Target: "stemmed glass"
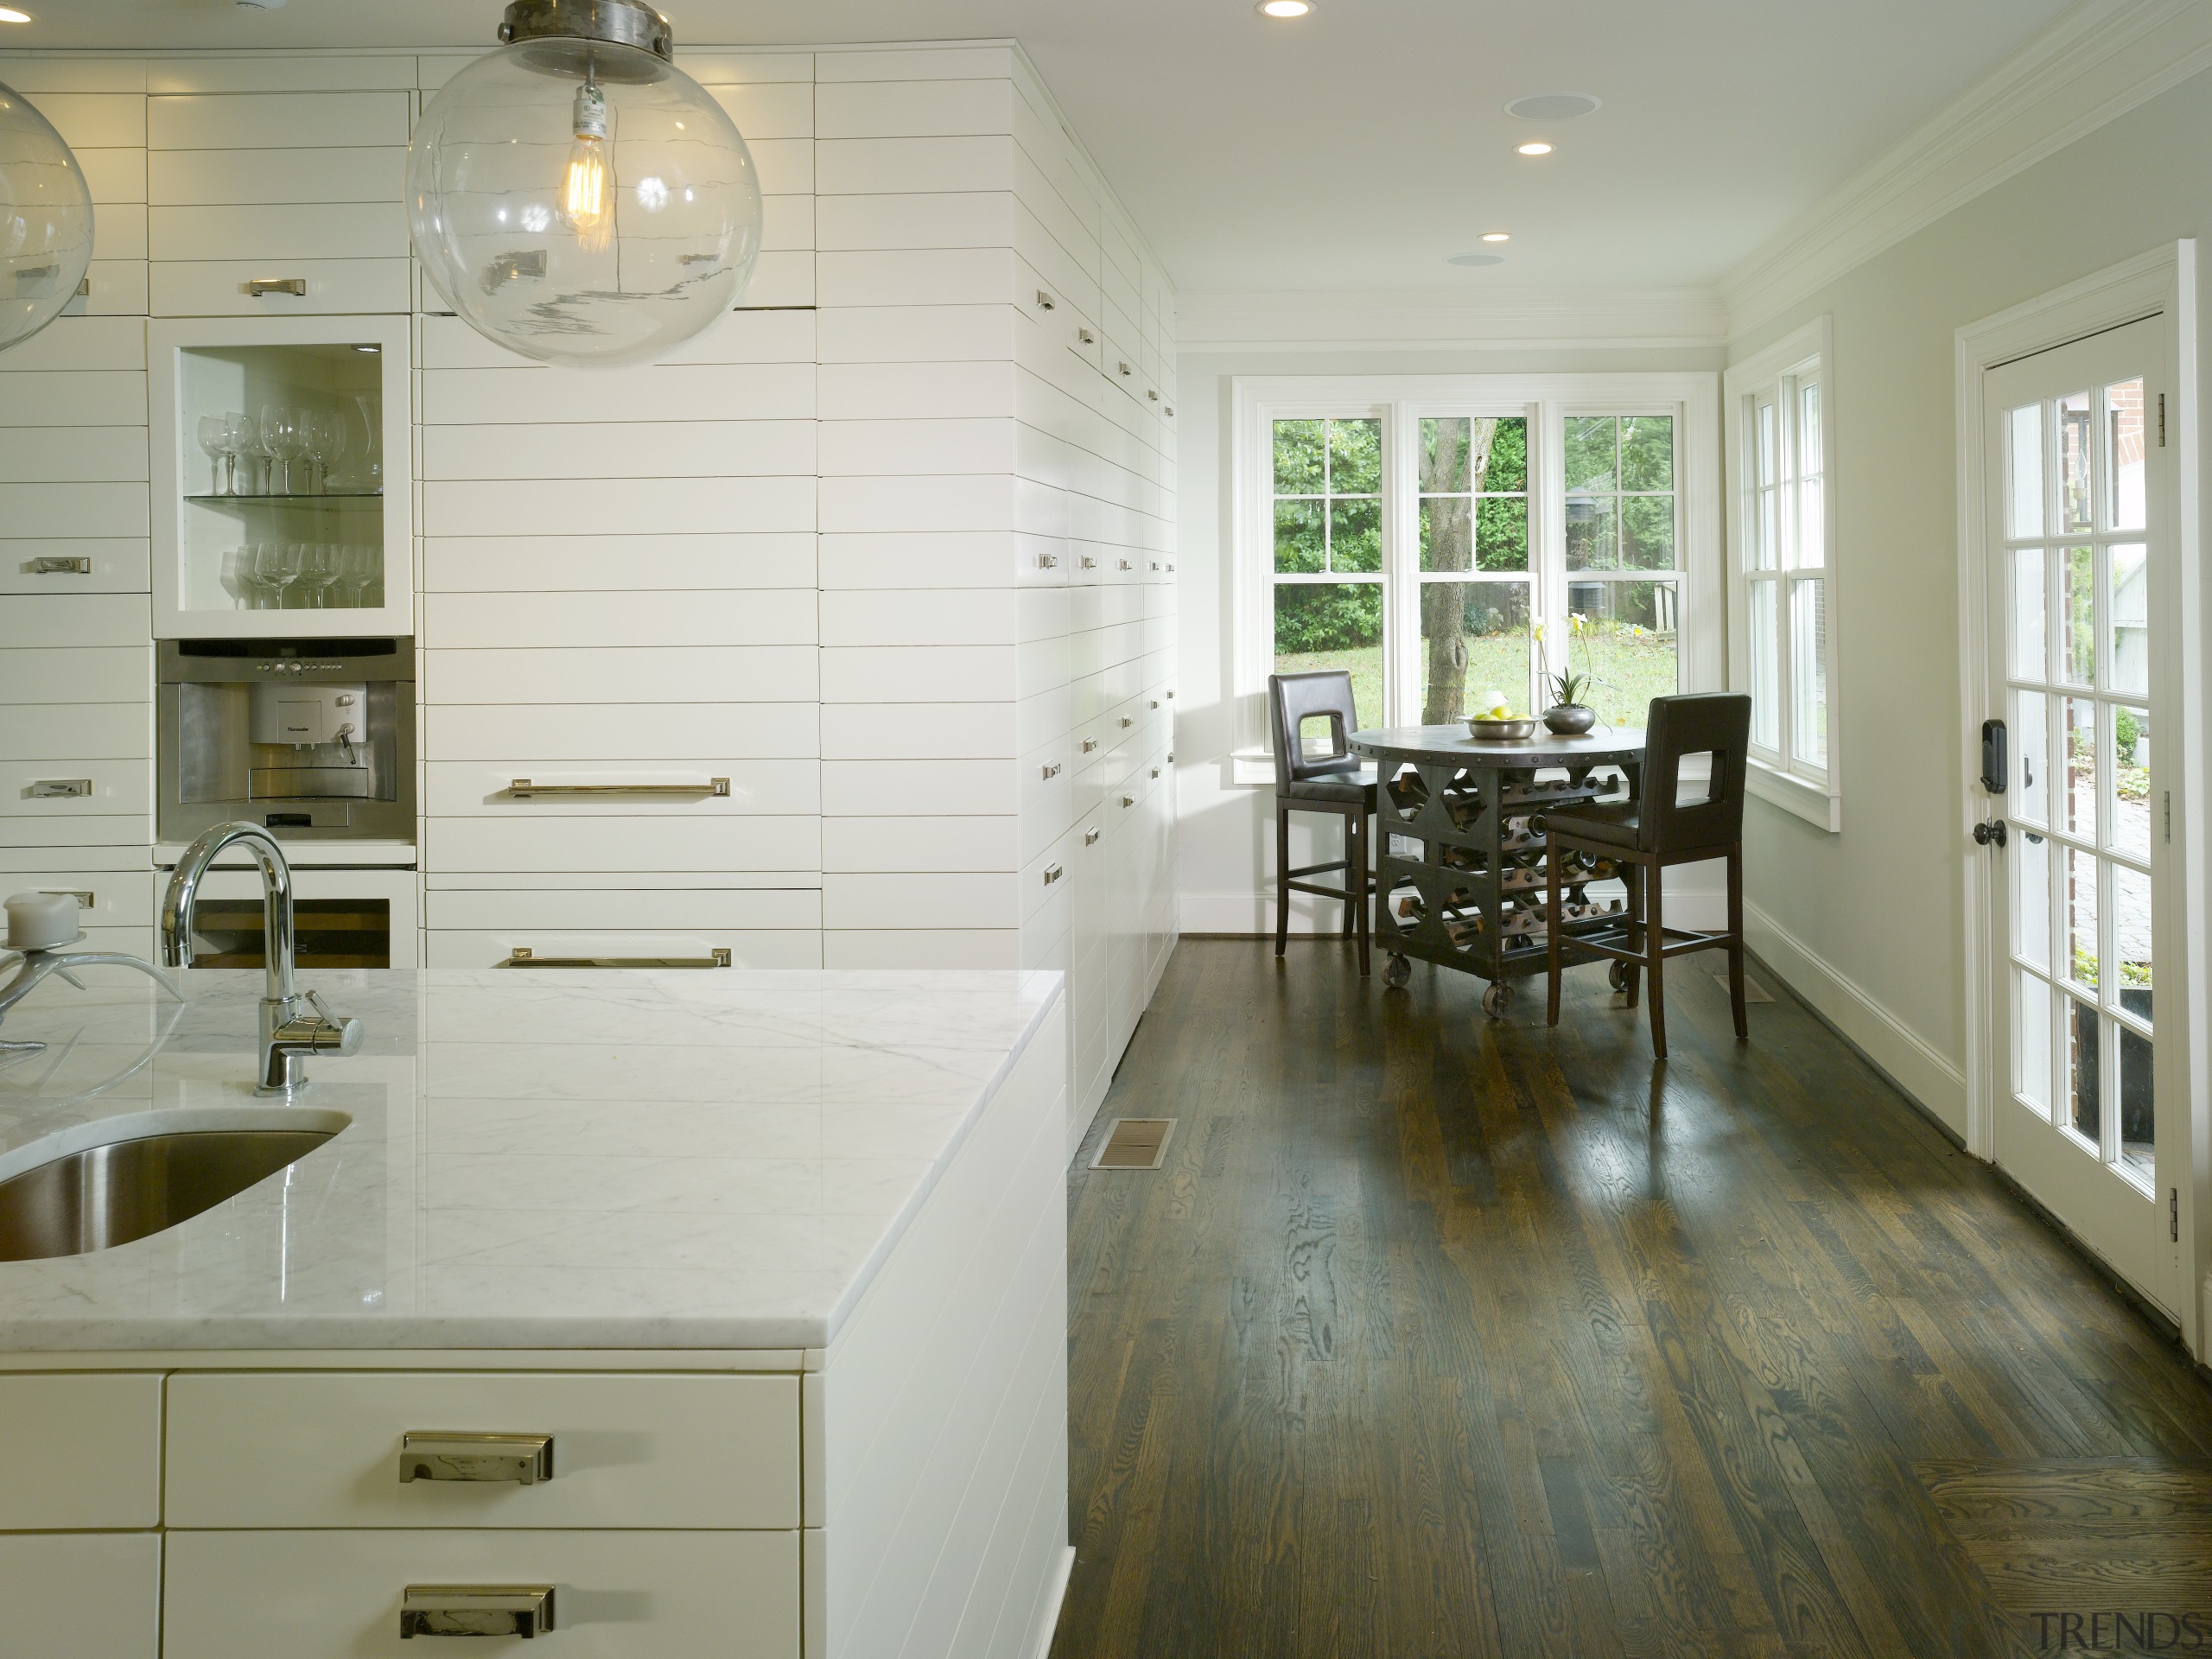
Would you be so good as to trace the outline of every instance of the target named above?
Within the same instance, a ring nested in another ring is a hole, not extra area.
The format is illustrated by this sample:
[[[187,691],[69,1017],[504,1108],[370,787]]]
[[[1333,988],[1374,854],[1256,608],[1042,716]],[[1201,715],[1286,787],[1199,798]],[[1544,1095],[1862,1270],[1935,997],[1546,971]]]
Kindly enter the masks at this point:
[[[238,411],[232,411],[222,417],[222,446],[226,462],[226,493],[252,493],[252,480],[249,458],[253,440],[251,423],[246,416]],[[239,469],[241,461],[246,461],[246,475],[241,479]]]
[[[306,608],[328,608],[327,592],[340,575],[339,548],[331,543],[301,543],[297,548],[299,561],[296,584],[302,593],[301,606]]]
[[[275,468],[271,467],[270,494],[292,494],[291,463],[302,454],[297,411],[287,406],[271,404],[263,406],[261,423],[261,435],[264,448],[275,460],[283,461],[283,483],[279,486]]]
[[[255,608],[252,603],[254,587],[251,578],[251,554],[249,547],[240,546],[227,550],[223,554],[219,574],[221,586],[231,595],[236,608]]]
[[[197,441],[211,463],[210,494],[225,493],[225,486],[218,463],[224,459],[226,437],[226,423],[221,416],[203,414],[197,422]]]
[[[331,463],[342,452],[343,428],[336,414],[327,411],[308,411],[303,416],[302,425],[311,471],[310,486],[316,493],[329,493]]]
[[[278,607],[283,580],[277,543],[256,543],[241,550],[238,570],[239,580],[248,589],[251,597],[248,608],[257,610]]]
[[[340,582],[346,607],[357,608],[366,605],[378,574],[378,550],[373,544],[357,543],[345,545],[340,550]]]

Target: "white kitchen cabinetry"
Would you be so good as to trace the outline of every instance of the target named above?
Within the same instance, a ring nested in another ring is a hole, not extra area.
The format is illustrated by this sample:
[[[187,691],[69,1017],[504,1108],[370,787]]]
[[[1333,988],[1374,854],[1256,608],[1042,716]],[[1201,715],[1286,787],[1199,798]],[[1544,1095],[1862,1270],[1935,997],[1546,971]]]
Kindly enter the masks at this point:
[[[414,628],[410,323],[402,316],[157,321],[148,326],[153,497],[153,591],[156,638],[400,636]],[[257,427],[243,445],[203,437],[202,423],[237,416]],[[270,443],[270,420],[287,410],[302,435]],[[227,444],[217,455],[207,452],[209,441]]]
[[[6,1607],[4,1650],[42,1659],[156,1659],[161,1651],[161,1535],[150,1532],[0,1535],[0,1606]]]

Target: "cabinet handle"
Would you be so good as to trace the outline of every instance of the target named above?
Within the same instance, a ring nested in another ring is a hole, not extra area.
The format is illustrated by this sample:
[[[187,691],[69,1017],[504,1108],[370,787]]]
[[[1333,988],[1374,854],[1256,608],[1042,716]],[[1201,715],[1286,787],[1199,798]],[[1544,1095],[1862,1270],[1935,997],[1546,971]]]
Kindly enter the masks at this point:
[[[1175,412],[1173,405],[1166,405],[1164,411],[1166,416],[1172,418]]]
[[[1133,372],[1130,365],[1125,361],[1119,361],[1117,365],[1118,372],[1124,377],[1131,376]]]
[[[1084,839],[1084,846],[1090,846],[1094,844],[1100,839],[1101,832],[1097,828],[1090,828],[1086,832]]]
[[[1155,698],[1149,701],[1149,708],[1156,711],[1161,706],[1160,699]]]
[[[265,278],[250,279],[243,284],[243,290],[248,296],[259,298],[276,295],[285,295],[304,298],[308,293],[308,281],[303,276],[281,279]]]
[[[642,784],[582,785],[536,785],[529,779],[514,779],[505,793],[517,799],[620,796],[728,798],[731,794],[730,779],[717,777],[702,784],[645,785]]]
[[[90,890],[73,890],[44,889],[36,891],[49,896],[68,896],[76,899],[83,911],[91,911],[96,909],[96,893]]]
[[[1158,766],[1154,766],[1150,769],[1150,778],[1156,779],[1161,776],[1161,769]]]
[[[1160,402],[1160,395],[1155,389],[1147,389],[1147,397],[1150,401]]]
[[[24,568],[28,573],[36,575],[67,574],[90,575],[92,572],[92,560],[88,556],[40,556],[31,560]]]
[[[554,1443],[552,1435],[464,1431],[416,1431],[404,1433],[397,1475],[402,1484],[416,1481],[536,1484],[551,1480],[554,1474]]]
[[[1169,752],[1166,757],[1167,763],[1173,764],[1175,760],[1175,755],[1173,752]]]
[[[1135,797],[1124,794],[1121,798],[1121,804],[1124,809],[1131,807],[1135,804]]]
[[[1096,344],[1096,335],[1090,328],[1079,327],[1077,331],[1078,341],[1085,345]]]
[[[1061,878],[1064,872],[1061,865],[1056,862],[1046,868],[1043,874],[1043,883],[1047,886],[1052,885]]]
[[[477,1637],[510,1636],[530,1639],[554,1630],[554,1588],[550,1586],[478,1585],[474,1586],[409,1585],[403,1592],[399,1635],[403,1640],[421,1637]]]
[[[1123,728],[1128,728],[1133,726],[1135,722],[1133,717],[1122,716],[1119,720],[1120,726]]]
[[[1164,696],[1168,700],[1173,700],[1176,695],[1175,691],[1172,689],[1165,691]]]
[[[1062,763],[1055,762],[1043,764],[1040,768],[1042,779],[1048,781],[1059,774],[1062,769]]]
[[[1056,309],[1056,302],[1047,291],[1039,289],[1036,293],[1036,302],[1039,309],[1049,311]]]
[[[1124,558],[1117,561],[1118,569],[1123,571],[1132,570],[1134,567],[1130,560]]]
[[[726,969],[734,965],[731,948],[714,948],[707,957],[537,957],[530,947],[514,947],[508,958],[497,966],[522,969]]]
[[[1082,741],[1082,752],[1087,753],[1093,752],[1097,747],[1097,739],[1086,738]]]
[[[89,275],[81,279],[75,292],[78,297],[88,297],[92,295],[92,288]]]
[[[1096,556],[1084,556],[1080,559],[1080,568],[1086,569],[1095,569],[1096,565]]]
[[[1038,569],[1049,570],[1058,568],[1059,561],[1058,556],[1048,553],[1040,553],[1037,557]]]
[[[42,779],[32,781],[27,792],[29,798],[40,799],[90,798],[93,792],[92,780],[86,779]]]

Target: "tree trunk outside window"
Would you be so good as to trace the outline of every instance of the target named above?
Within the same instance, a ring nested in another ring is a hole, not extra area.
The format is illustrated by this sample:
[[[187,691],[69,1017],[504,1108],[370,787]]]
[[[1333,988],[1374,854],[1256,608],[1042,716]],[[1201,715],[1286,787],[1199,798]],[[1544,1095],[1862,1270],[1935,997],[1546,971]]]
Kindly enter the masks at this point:
[[[1421,631],[1427,653],[1422,724],[1454,724],[1465,719],[1465,681],[1468,650],[1464,632],[1468,587],[1465,582],[1427,582],[1420,584]],[[1464,423],[1457,420],[1424,421],[1424,439],[1418,449],[1419,488],[1424,499],[1439,491],[1482,491],[1497,422],[1495,418],[1478,418]],[[1475,568],[1474,501],[1471,495],[1440,495],[1422,500],[1419,508],[1427,515],[1424,572],[1470,572]],[[1464,471],[1461,463],[1462,433],[1469,434]]]

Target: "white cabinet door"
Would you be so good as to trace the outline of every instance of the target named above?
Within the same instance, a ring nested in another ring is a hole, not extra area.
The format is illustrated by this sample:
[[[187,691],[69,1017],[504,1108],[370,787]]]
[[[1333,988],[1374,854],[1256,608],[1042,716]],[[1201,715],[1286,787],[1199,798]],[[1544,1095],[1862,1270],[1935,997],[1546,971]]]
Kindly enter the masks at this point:
[[[161,1538],[153,1532],[0,1535],[0,1609],[4,1609],[4,1626],[0,1628],[0,1651],[29,1659],[156,1659],[160,1651]]]
[[[0,1376],[0,1530],[53,1530],[153,1527],[160,1522],[160,1452],[162,1380],[158,1374],[60,1374]],[[0,1608],[14,1609],[14,1599],[0,1595]]]
[[[408,1586],[543,1586],[553,1589],[552,1652],[569,1659],[665,1659],[713,1655],[717,1659],[798,1659],[799,1560],[798,1532],[494,1531],[458,1530],[170,1532],[166,1550],[162,1659],[403,1659],[423,1649],[399,1635],[402,1598]]]

